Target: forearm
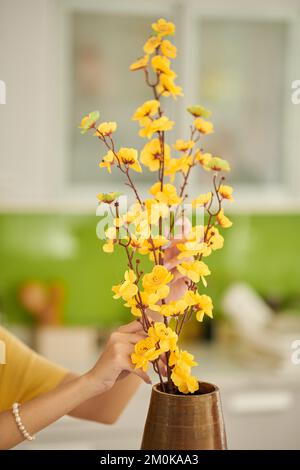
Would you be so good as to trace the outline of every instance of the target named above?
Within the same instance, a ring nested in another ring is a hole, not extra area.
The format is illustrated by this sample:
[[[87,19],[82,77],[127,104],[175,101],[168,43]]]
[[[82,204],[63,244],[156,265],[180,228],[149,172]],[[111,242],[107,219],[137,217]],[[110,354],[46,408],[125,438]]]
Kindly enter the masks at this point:
[[[33,399],[23,404],[20,408],[20,416],[23,424],[28,432],[32,435],[36,433],[71,411],[81,403],[88,400],[95,395],[95,391],[87,376],[82,376],[61,385],[51,391]],[[8,449],[15,446],[25,439],[18,428],[13,415],[11,411],[7,411],[0,414],[0,449]]]
[[[141,383],[141,379],[134,374],[130,374],[125,378],[119,381],[117,381],[111,389],[86,401],[75,408],[69,413],[73,417],[95,421],[106,424],[113,424],[118,418],[138,388]],[[65,380],[68,381],[74,379],[75,376],[70,374]]]

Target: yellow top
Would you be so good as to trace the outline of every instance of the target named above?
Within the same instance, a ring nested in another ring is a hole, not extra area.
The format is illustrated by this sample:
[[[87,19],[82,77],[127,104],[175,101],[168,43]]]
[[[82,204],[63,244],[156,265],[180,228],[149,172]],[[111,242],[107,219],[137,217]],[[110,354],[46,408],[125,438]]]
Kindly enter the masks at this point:
[[[62,380],[68,371],[62,367],[55,364],[37,354],[11,334],[5,329],[0,326],[0,342],[4,341],[6,350],[5,359],[5,363],[0,363],[0,412],[10,409],[14,402],[23,403],[31,399],[56,387]]]

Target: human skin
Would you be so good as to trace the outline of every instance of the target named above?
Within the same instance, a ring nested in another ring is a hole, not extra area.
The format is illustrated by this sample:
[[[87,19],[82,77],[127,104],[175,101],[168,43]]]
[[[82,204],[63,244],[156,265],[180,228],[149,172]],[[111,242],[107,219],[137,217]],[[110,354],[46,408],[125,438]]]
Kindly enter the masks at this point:
[[[151,384],[151,378],[140,369],[134,369],[130,357],[136,343],[146,335],[139,321],[134,321],[121,327],[111,335],[101,355],[93,368],[81,376],[71,373],[67,374],[58,387],[23,404],[20,408],[20,416],[27,431],[33,435],[51,424],[63,416],[68,414],[77,418],[85,419],[107,424],[113,424],[117,419],[130,399],[134,394],[142,381]],[[10,449],[25,439],[17,426],[11,410],[0,413],[0,449]],[[170,285],[170,293],[168,301],[176,298],[186,288],[185,279],[176,269],[178,262],[176,257],[177,251],[172,242],[166,252],[166,264],[169,270],[174,273],[174,278]],[[152,320],[157,321],[161,320],[160,316],[154,312],[148,312]],[[165,376],[165,365],[161,360],[160,365],[161,374]]]

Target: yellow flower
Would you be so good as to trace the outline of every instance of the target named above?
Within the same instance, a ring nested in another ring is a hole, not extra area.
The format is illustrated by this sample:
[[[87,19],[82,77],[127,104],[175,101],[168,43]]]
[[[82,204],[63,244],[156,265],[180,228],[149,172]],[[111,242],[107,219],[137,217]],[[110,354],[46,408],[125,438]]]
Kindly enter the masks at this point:
[[[197,198],[192,201],[192,207],[195,208],[200,206],[204,206],[210,202],[212,198],[212,194],[213,193],[209,192],[205,194],[200,194]]]
[[[162,315],[167,317],[172,316],[176,316],[184,313],[185,309],[186,309],[187,305],[183,299],[180,299],[176,301],[170,301],[170,302],[166,304],[162,304],[157,311]]]
[[[152,199],[147,199],[144,201],[147,212],[147,218],[150,224],[154,225],[158,224],[160,218],[164,219],[168,217],[169,217],[169,208],[167,204],[158,202],[156,200]]]
[[[148,119],[145,123],[145,127],[139,131],[139,136],[144,137],[151,138],[154,133],[157,132],[167,131],[172,129],[174,124],[174,121],[170,121],[166,116],[163,116],[159,118],[154,120]]]
[[[148,329],[148,334],[151,339],[152,337],[154,341],[159,343],[160,350],[164,352],[176,350],[178,337],[175,331],[161,322],[155,322],[153,326]]]
[[[161,18],[155,23],[152,23],[152,28],[158,35],[162,36],[173,35],[175,32],[175,25],[171,22],[167,22],[165,19]]]
[[[141,126],[148,123],[148,119],[144,119],[156,114],[159,108],[160,104],[158,100],[149,100],[145,102],[144,102],[142,106],[138,107],[135,113],[132,118],[132,120],[138,120]]]
[[[137,152],[137,150],[133,148],[129,148],[123,147],[119,149],[118,153],[118,157],[123,164],[130,167],[133,170],[137,172],[142,172],[141,166],[140,165],[138,161]]]
[[[199,384],[197,378],[186,373],[179,366],[175,366],[172,371],[171,378],[173,382],[178,388],[179,391],[184,394],[193,393],[199,389]]]
[[[79,127],[81,130],[81,134],[83,134],[87,132],[87,131],[95,126],[96,122],[99,118],[100,114],[98,111],[94,111],[90,113],[82,119]]]
[[[180,252],[177,257],[178,259],[187,258],[192,256],[196,256],[201,254],[207,257],[211,252],[211,248],[204,242],[205,226],[196,226],[192,228],[190,233],[186,236],[187,240],[183,243],[177,243],[177,247]]]
[[[194,120],[194,125],[196,129],[200,132],[204,134],[210,134],[214,132],[214,128],[212,123],[208,121],[206,121],[200,117],[199,117]]]
[[[198,380],[194,377],[190,375],[191,369],[190,368],[198,364],[194,360],[194,356],[186,351],[180,351],[176,350],[171,353],[169,359],[169,364],[172,368],[173,365],[172,371],[171,378],[173,382],[178,388],[181,393],[194,393],[199,387]]]
[[[204,277],[205,276],[210,275],[211,273],[207,265],[202,261],[201,261],[195,260],[197,261],[189,262],[184,262],[177,266],[177,270],[183,275],[187,277],[193,281],[194,283],[198,283],[202,278],[202,280],[205,286],[206,285],[206,281]]]
[[[233,188],[227,185],[221,185],[218,191],[220,196],[225,199],[229,200],[230,201],[234,201],[234,200],[232,196]]]
[[[152,57],[151,62],[152,67],[154,71],[164,75],[169,76],[173,78],[177,77],[176,76],[175,72],[170,69],[170,60],[166,57],[158,55]]]
[[[110,149],[104,157],[103,156],[102,162],[99,163],[99,167],[103,168],[107,168],[108,172],[111,173],[111,167],[114,163],[115,157],[114,153]]]
[[[208,165],[211,170],[216,171],[230,171],[230,167],[228,162],[226,160],[222,159],[219,157],[212,157]]]
[[[114,227],[109,227],[106,231],[105,233],[107,240],[105,244],[103,246],[103,251],[107,253],[112,253],[114,250],[114,246],[116,242],[117,236],[116,228]]]
[[[112,240],[110,240],[104,244],[103,247],[103,251],[106,253],[110,253],[114,252],[114,241]]]
[[[209,171],[211,170],[210,165],[211,159],[212,161],[212,156],[210,153],[206,153],[202,154],[200,150],[197,150],[195,154],[195,160],[199,162],[204,169],[204,170]]]
[[[118,192],[112,192],[108,193],[99,193],[97,196],[98,201],[101,202],[105,203],[110,204],[116,200],[122,193]]]
[[[164,237],[160,236],[154,236],[156,237],[152,237],[152,241],[147,240],[143,240],[142,247],[137,251],[141,254],[149,254],[149,259],[154,262],[154,250],[155,250],[164,246],[168,244],[169,240]]]
[[[157,201],[168,204],[169,206],[176,205],[180,203],[182,199],[178,196],[176,191],[176,187],[171,184],[165,184],[163,185],[163,189],[161,192],[161,186],[160,182],[156,182],[150,189],[150,193],[154,196]]]
[[[151,54],[158,48],[161,43],[161,38],[158,36],[151,36],[146,42],[143,48],[145,53],[147,54]]]
[[[174,147],[176,150],[185,152],[190,149],[194,147],[195,143],[194,141],[190,140],[186,141],[179,139],[180,140],[176,140]]]
[[[207,240],[210,248],[213,250],[221,249],[222,248],[224,243],[224,239],[216,227],[211,227],[208,231],[207,236]]]
[[[213,306],[212,301],[210,297],[206,295],[201,295],[197,292],[194,292],[190,290],[189,290],[185,293],[184,297],[184,301],[188,304],[187,305],[194,307],[196,311],[196,317],[198,321],[202,322],[205,314],[209,316],[211,318],[213,318],[212,309],[213,311]]]
[[[160,168],[160,163],[162,160],[162,148],[159,139],[153,139],[146,144],[141,152],[140,159],[142,164],[148,167],[150,171],[156,171]],[[170,148],[168,144],[164,144],[164,158],[165,166],[167,165],[170,159]]]
[[[229,218],[225,216],[224,211],[224,209],[222,208],[217,215],[217,220],[219,225],[223,228],[228,228],[232,226],[232,222]]]
[[[172,59],[176,58],[177,53],[177,49],[175,45],[174,45],[168,40],[163,40],[160,48],[162,55]]]
[[[159,348],[156,348],[156,342],[154,338],[148,337],[141,340],[135,345],[135,352],[131,356],[132,363],[135,365],[135,368],[142,368],[145,372],[147,369],[150,361],[154,361],[159,357],[162,352]]]
[[[142,284],[144,289],[149,292],[154,292],[158,291],[161,287],[166,286],[173,278],[173,274],[168,271],[165,267],[160,265],[155,265],[152,270],[151,273],[148,273],[143,276]]]
[[[191,156],[187,155],[183,155],[182,157],[178,158],[174,158],[169,161],[166,166],[165,173],[165,175],[170,177],[170,181],[173,183],[175,176],[177,172],[181,172],[184,174],[186,174],[193,163],[193,160]]]
[[[207,119],[208,118],[211,116],[211,111],[207,110],[207,109],[200,105],[195,105],[187,108],[187,111],[195,117],[202,117]]]
[[[135,282],[136,282],[136,276],[133,270],[127,270],[124,277],[124,281],[122,284],[116,285],[112,287],[112,291],[116,294],[112,297],[115,299],[119,299],[121,297],[126,301],[130,300],[133,297],[138,293],[138,287]]]
[[[179,86],[175,85],[174,80],[175,77],[168,76],[171,74],[161,73],[159,77],[159,83],[156,88],[158,93],[163,95],[164,96],[170,96],[170,94],[176,99],[177,96],[183,96],[182,88]]]
[[[106,136],[110,135],[111,134],[116,131],[117,127],[117,123],[115,122],[102,122],[97,128],[97,130],[101,135]],[[98,134],[97,131],[94,135],[95,136],[99,135]]]
[[[147,65],[149,60],[149,55],[146,54],[146,55],[140,58],[130,66],[130,70],[133,71],[139,70],[145,68],[146,68]]]

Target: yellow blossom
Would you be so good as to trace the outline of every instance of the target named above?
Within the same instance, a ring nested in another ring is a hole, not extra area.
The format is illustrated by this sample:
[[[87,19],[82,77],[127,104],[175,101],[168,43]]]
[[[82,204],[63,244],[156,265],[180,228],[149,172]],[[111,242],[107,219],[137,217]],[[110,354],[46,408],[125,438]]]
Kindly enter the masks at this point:
[[[154,225],[158,224],[160,218],[164,219],[169,217],[169,208],[167,204],[165,203],[158,202],[154,199],[147,199],[144,201],[147,212],[148,217],[147,218],[150,224]]]
[[[138,161],[137,150],[133,148],[129,148],[123,147],[119,149],[118,153],[118,157],[123,164],[130,167],[133,170],[137,172],[142,172],[141,166],[140,165]]]
[[[171,78],[175,78],[176,77],[176,73],[170,69],[170,60],[166,57],[159,55],[157,55],[152,57],[151,62],[152,67],[154,71],[171,77]]]
[[[211,111],[200,105],[195,105],[187,108],[187,111],[195,117],[202,117],[207,119],[208,118],[211,116]]]
[[[193,281],[194,283],[198,283],[201,278],[205,286],[206,285],[206,281],[204,277],[205,276],[210,275],[211,273],[207,265],[202,261],[194,260],[196,261],[190,262],[183,262],[179,265],[177,266],[177,270],[183,275],[187,277]]]
[[[185,302],[190,306],[194,307],[196,312],[196,317],[198,321],[202,322],[205,314],[209,316],[211,318],[213,318],[212,309],[213,311],[213,306],[212,301],[210,297],[206,295],[201,295],[197,292],[194,292],[190,290],[189,290],[185,293],[184,298]]]
[[[191,369],[190,368],[198,364],[194,360],[194,356],[186,351],[174,350],[176,351],[171,352],[169,359],[169,364],[172,368],[173,365],[172,371],[171,378],[173,382],[178,388],[181,393],[193,393],[198,390],[199,386],[198,380],[194,377],[190,375]]]
[[[229,218],[225,216],[224,211],[224,209],[222,208],[217,215],[217,220],[219,225],[223,228],[228,228],[232,226],[232,222]]]
[[[143,278],[142,283],[144,290],[150,292],[154,292],[158,291],[161,287],[166,286],[173,278],[173,274],[168,271],[165,267],[160,265],[155,265],[157,266],[154,266],[151,272],[144,275]]]
[[[195,160],[199,162],[204,169],[204,170],[209,171],[211,170],[210,165],[210,163],[212,159],[212,155],[209,153],[204,153],[204,154],[199,150],[198,149],[195,155]]]
[[[156,347],[156,342],[154,338],[148,337],[141,340],[135,345],[135,350],[131,357],[132,362],[135,366],[135,368],[142,368],[145,372],[147,369],[150,361],[154,361],[159,357],[162,352],[159,348]]]
[[[218,192],[221,197],[230,201],[234,201],[232,194],[233,190],[231,186],[225,185],[220,185]]]
[[[114,250],[114,246],[116,242],[117,236],[116,228],[114,227],[109,227],[106,231],[105,233],[107,240],[105,244],[103,246],[103,251],[107,253],[112,253]]]
[[[145,43],[143,48],[145,53],[148,54],[152,54],[158,48],[161,43],[161,38],[158,36],[151,36]]]
[[[133,71],[134,71],[146,68],[149,60],[149,56],[147,53],[146,55],[140,58],[130,66],[130,70]]]
[[[87,131],[95,126],[96,122],[99,118],[100,114],[98,111],[94,111],[90,113],[82,119],[79,127],[81,130],[81,134],[83,134],[87,132]]]
[[[172,129],[174,124],[174,121],[170,121],[167,116],[163,116],[159,118],[154,120],[149,119],[144,123],[145,127],[139,131],[139,136],[144,137],[151,138],[154,133],[157,132],[167,131]]]
[[[101,202],[105,203],[110,204],[120,197],[119,196],[123,193],[117,192],[111,192],[109,193],[99,193],[97,196],[98,201]]]
[[[222,159],[219,157],[212,157],[208,165],[211,170],[216,171],[230,171],[230,167],[228,162],[226,160]]]
[[[168,40],[163,40],[160,47],[161,53],[165,56],[172,59],[176,58],[177,53],[177,49],[175,45],[174,45]]]
[[[156,182],[150,189],[150,193],[154,196],[157,201],[168,204],[170,206],[179,204],[181,202],[182,198],[178,196],[176,191],[176,187],[171,184],[168,183],[163,185],[163,190],[161,190],[161,186],[160,182]]]
[[[220,249],[222,248],[224,243],[224,239],[216,227],[211,227],[207,232],[207,236],[206,238],[210,248],[215,251],[215,250]]]
[[[175,25],[171,22],[167,22],[164,18],[160,18],[156,23],[152,23],[152,28],[158,35],[162,36],[173,35],[175,32]]]
[[[210,202],[212,198],[212,193],[210,192],[204,194],[200,194],[197,198],[192,201],[192,207],[195,208],[200,206],[204,206]]]
[[[191,140],[186,141],[179,139],[180,140],[176,140],[174,147],[176,150],[185,152],[188,150],[193,148],[195,144],[195,142]]]
[[[107,136],[111,134],[116,131],[117,127],[117,123],[115,122],[103,122],[97,127],[97,131],[99,132],[95,132],[94,136],[98,136],[99,134],[99,133],[103,136]]]
[[[177,96],[183,96],[182,88],[174,83],[174,78],[176,77],[171,77],[170,74],[162,73],[161,73],[159,77],[159,83],[156,88],[158,93],[163,95],[167,97],[167,96],[171,95],[176,99]]]
[[[125,273],[124,278],[124,282],[121,284],[113,286],[112,289],[115,294],[113,297],[114,299],[118,299],[121,297],[126,301],[130,300],[133,297],[138,293],[138,287],[135,282],[136,282],[136,276],[133,270],[127,270]]]
[[[142,106],[138,107],[134,115],[133,114],[132,120],[138,120],[141,126],[148,123],[148,119],[144,119],[149,117],[150,116],[154,116],[157,112],[159,108],[160,104],[158,100],[147,100],[149,101],[144,102]]]
[[[186,309],[187,305],[183,299],[181,299],[174,301],[170,301],[170,302],[166,304],[162,304],[157,311],[162,315],[167,317],[172,316],[176,316],[184,313],[185,309]]]
[[[199,384],[197,378],[188,374],[184,371],[178,366],[175,366],[172,370],[171,378],[173,382],[178,388],[179,391],[184,394],[193,393],[199,389]]]
[[[212,123],[208,121],[206,121],[200,117],[199,117],[194,120],[194,125],[196,129],[200,132],[204,134],[210,134],[214,132],[214,128]]]
[[[211,253],[211,249],[204,240],[205,230],[205,226],[195,226],[186,237],[188,239],[183,243],[177,243],[177,247],[180,252],[177,258],[180,259],[187,258],[193,256],[202,255],[207,256]]]
[[[185,175],[189,170],[193,163],[193,160],[191,156],[187,155],[183,155],[182,157],[178,158],[173,158],[167,163],[165,171],[165,175],[170,177],[170,181],[173,183],[177,172],[181,172]]]
[[[162,322],[155,322],[153,326],[148,329],[148,334],[150,338],[159,343],[160,350],[164,352],[176,350],[178,337],[176,333],[172,328],[168,327]]]
[[[149,259],[154,262],[154,250],[158,250],[157,249],[167,245],[170,241],[168,239],[162,236],[156,236],[151,238],[153,239],[151,240],[143,240],[143,243],[140,249],[138,250],[139,254],[149,254]]]
[[[99,163],[99,167],[103,168],[107,168],[108,172],[111,173],[111,167],[115,162],[115,156],[114,154],[110,149],[104,157],[103,156],[102,162]]]
[[[142,164],[148,167],[150,171],[156,171],[160,168],[160,164],[163,158],[162,153],[162,147],[159,139],[154,139],[148,142],[147,142],[141,152],[140,159]],[[166,166],[170,159],[170,148],[168,144],[164,144],[164,160]]]
[[[103,251],[106,253],[113,253],[114,251],[114,241],[112,240],[108,240],[107,242],[103,244]]]

